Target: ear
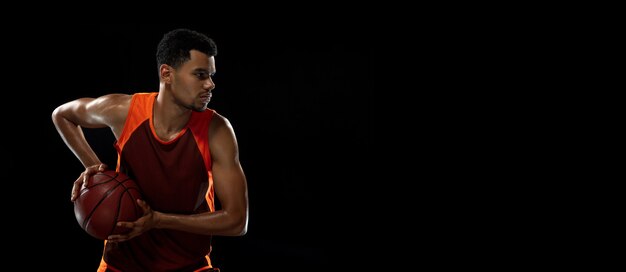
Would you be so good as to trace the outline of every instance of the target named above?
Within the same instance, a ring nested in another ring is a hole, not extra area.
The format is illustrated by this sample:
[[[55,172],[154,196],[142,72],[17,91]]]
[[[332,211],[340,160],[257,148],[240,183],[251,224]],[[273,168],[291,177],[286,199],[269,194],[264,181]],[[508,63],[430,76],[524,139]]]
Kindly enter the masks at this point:
[[[159,68],[159,71],[160,81],[167,84],[171,84],[173,75],[174,72],[172,67],[166,64],[162,64]]]

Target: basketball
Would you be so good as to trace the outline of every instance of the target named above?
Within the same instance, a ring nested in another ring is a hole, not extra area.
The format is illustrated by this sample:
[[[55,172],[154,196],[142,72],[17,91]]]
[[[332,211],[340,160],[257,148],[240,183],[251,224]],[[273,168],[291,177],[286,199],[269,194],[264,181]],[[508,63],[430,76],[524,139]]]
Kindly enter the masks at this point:
[[[89,234],[97,239],[106,240],[109,235],[114,234],[121,234],[126,232],[130,229],[115,226],[118,221],[135,221],[143,215],[143,209],[136,203],[137,199],[141,199],[141,194],[138,185],[124,173],[109,170],[95,174],[89,178],[88,187],[83,186],[77,198],[74,202],[74,210],[75,216],[80,226]]]

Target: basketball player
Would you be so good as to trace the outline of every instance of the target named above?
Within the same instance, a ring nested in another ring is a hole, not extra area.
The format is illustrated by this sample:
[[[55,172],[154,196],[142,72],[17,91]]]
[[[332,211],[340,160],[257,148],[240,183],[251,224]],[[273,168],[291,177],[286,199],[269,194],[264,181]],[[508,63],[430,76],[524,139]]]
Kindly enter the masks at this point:
[[[213,40],[201,33],[187,29],[177,29],[165,34],[157,46],[157,59],[160,84],[158,93],[110,94],[95,98],[82,98],[59,105],[52,114],[52,119],[61,137],[85,168],[73,185],[71,200],[75,200],[81,187],[86,184],[90,176],[107,168],[91,148],[82,132],[82,128],[95,128],[110,127],[115,137],[118,159],[116,170],[125,173],[139,184],[144,200],[137,201],[144,211],[144,216],[134,222],[118,222],[119,226],[130,228],[130,232],[123,235],[111,235],[104,243],[104,251],[98,271],[220,271],[211,264],[211,235],[240,236],[247,232],[248,212],[247,182],[238,158],[238,146],[233,128],[227,119],[208,107],[215,85],[211,78],[216,71],[215,60],[217,49]],[[217,211],[214,204],[216,196],[222,208]]]

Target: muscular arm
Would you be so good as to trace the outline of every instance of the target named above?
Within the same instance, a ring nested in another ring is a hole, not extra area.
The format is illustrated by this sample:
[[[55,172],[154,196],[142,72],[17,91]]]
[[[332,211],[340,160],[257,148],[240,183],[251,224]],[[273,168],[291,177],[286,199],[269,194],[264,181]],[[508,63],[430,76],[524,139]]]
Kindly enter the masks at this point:
[[[101,164],[101,162],[84,137],[81,127],[94,128],[111,127],[116,137],[117,138],[123,126],[131,96],[122,94],[114,94],[98,97],[100,98],[81,98],[64,104],[56,108],[52,114],[52,119],[58,132],[65,143],[86,168],[97,164]]]
[[[116,94],[100,96],[99,98],[83,98],[68,102],[56,108],[52,114],[52,119],[55,126],[62,139],[83,165],[86,168],[74,182],[71,195],[71,201],[74,201],[77,197],[81,187],[88,182],[90,176],[100,171],[104,171],[107,166],[102,163],[86,140],[81,127],[93,128],[110,127],[117,138],[123,127],[131,97],[130,95]]]
[[[247,182],[239,160],[238,147],[233,129],[228,120],[219,115],[215,115],[212,122],[209,137],[212,162],[213,177],[216,195],[222,206],[221,210],[193,215],[178,215],[155,212],[156,228],[162,228],[175,229],[199,234],[233,236],[243,235],[247,232],[248,214]]]

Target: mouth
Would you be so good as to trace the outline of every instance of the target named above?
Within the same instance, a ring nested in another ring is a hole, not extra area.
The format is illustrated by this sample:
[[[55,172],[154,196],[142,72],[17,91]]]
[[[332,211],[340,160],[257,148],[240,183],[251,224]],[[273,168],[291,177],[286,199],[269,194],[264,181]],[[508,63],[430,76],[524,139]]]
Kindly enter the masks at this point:
[[[212,94],[209,93],[209,94],[204,95],[200,96],[201,100],[206,103],[207,103],[211,100]]]

